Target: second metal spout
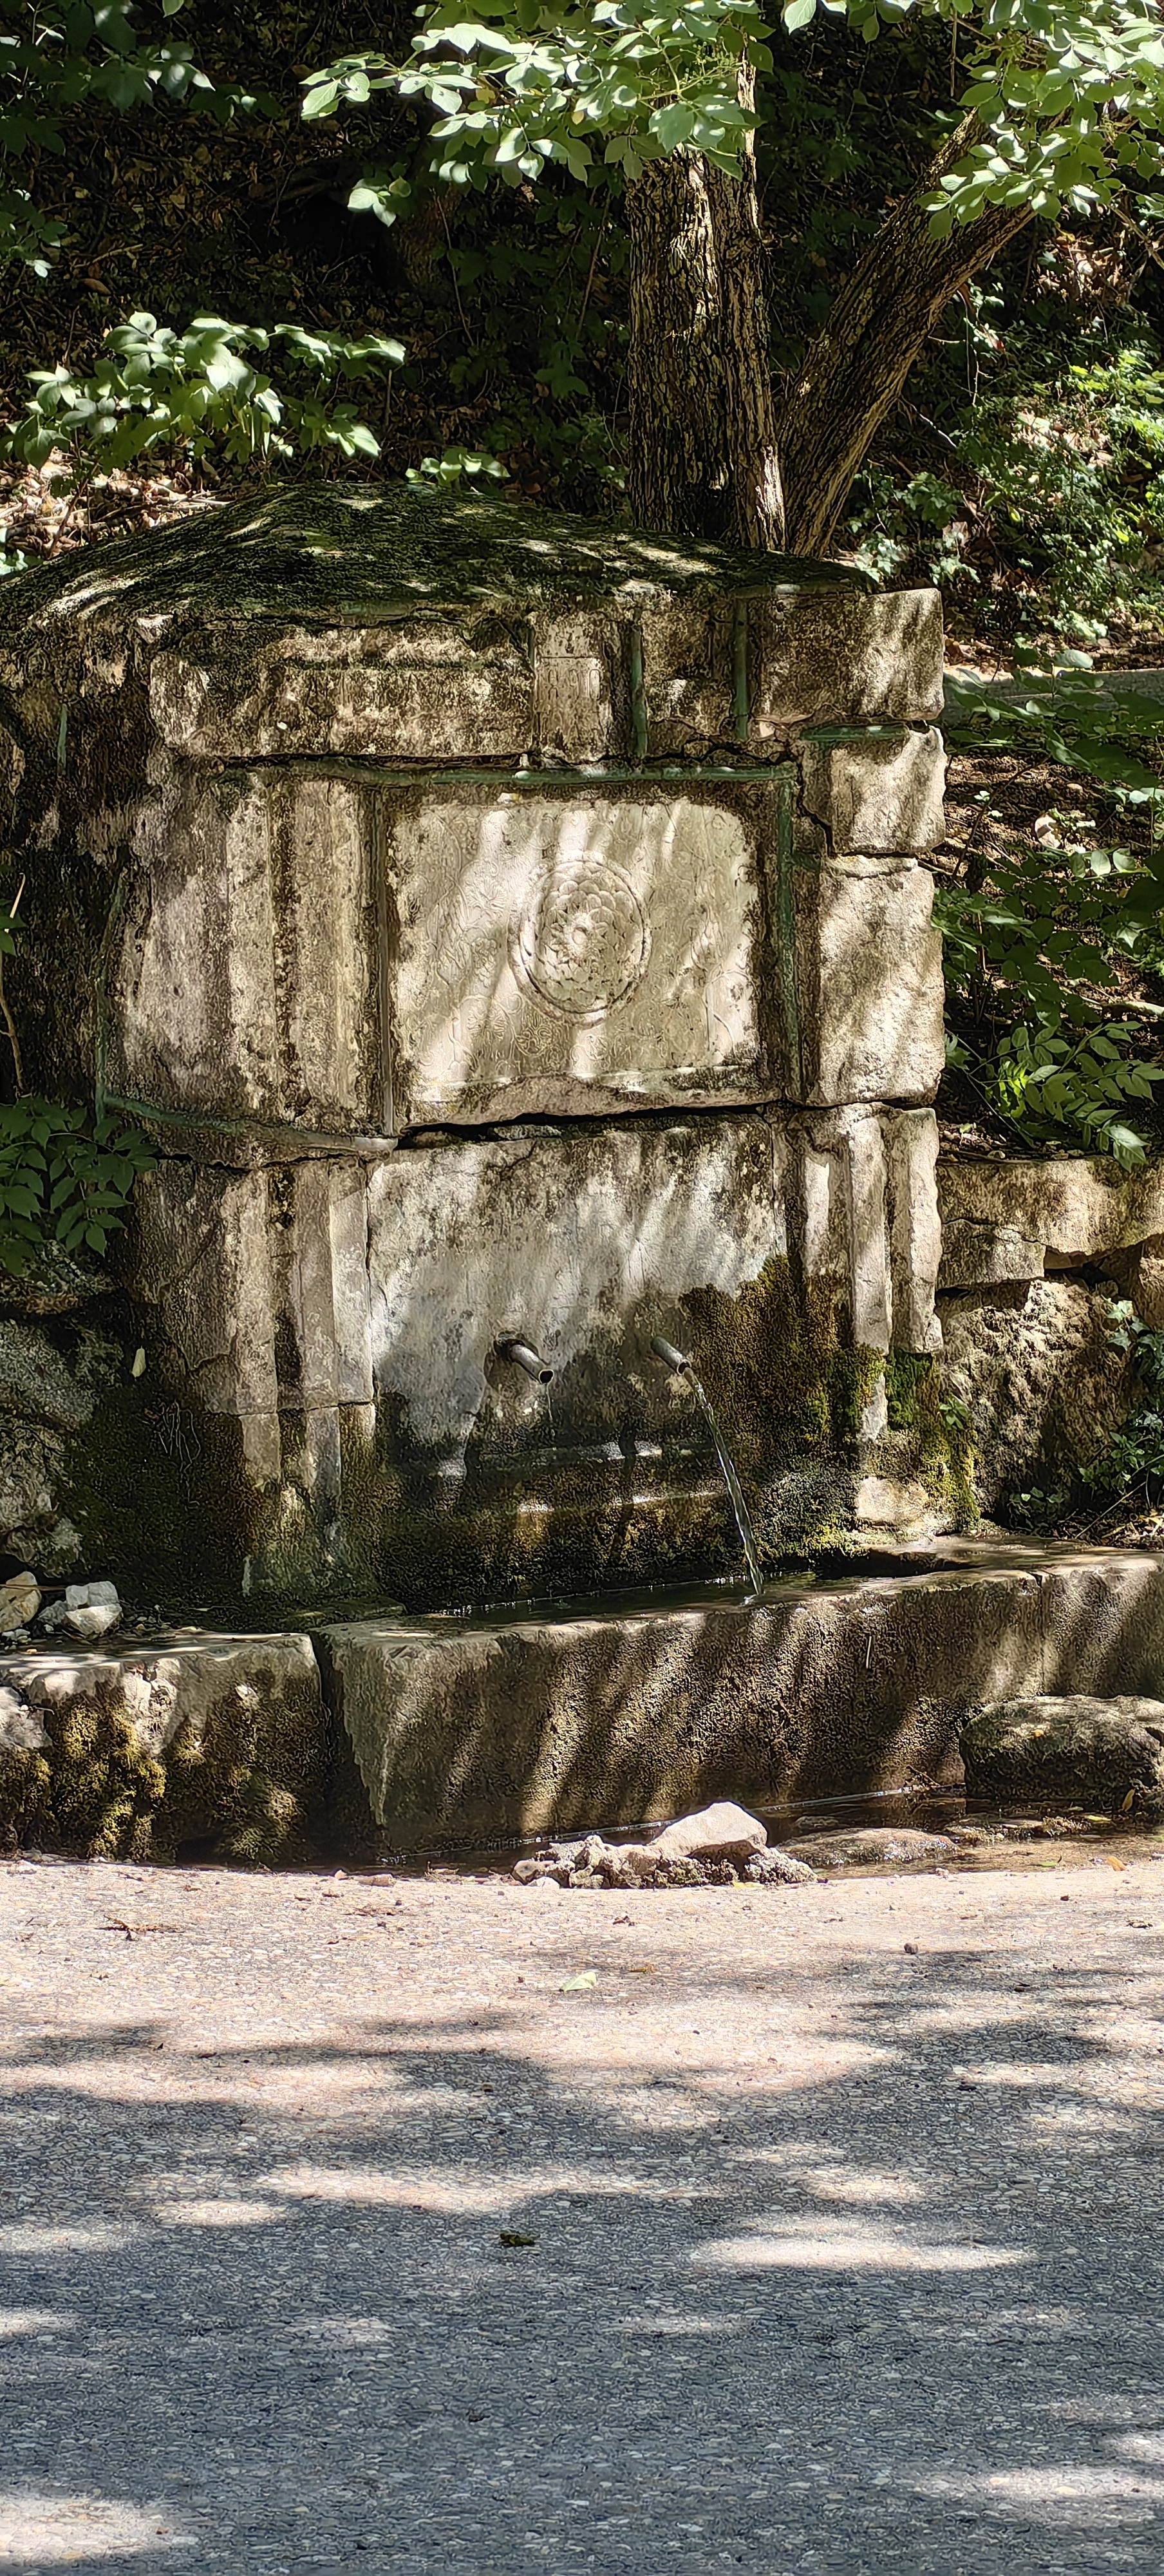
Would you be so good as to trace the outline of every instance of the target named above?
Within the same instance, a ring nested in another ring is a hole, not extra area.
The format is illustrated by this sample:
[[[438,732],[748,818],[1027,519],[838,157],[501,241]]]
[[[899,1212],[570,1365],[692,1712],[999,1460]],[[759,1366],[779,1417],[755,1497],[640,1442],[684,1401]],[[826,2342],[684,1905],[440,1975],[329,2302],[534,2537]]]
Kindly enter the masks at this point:
[[[649,1346],[653,1354],[659,1358],[672,1369],[683,1372],[691,1372],[692,1366],[690,1359],[662,1336],[652,1336]]]
[[[554,1371],[531,1346],[515,1337],[503,1337],[496,1342],[496,1351],[500,1358],[518,1366],[530,1377],[542,1385],[548,1385],[552,1380]]]

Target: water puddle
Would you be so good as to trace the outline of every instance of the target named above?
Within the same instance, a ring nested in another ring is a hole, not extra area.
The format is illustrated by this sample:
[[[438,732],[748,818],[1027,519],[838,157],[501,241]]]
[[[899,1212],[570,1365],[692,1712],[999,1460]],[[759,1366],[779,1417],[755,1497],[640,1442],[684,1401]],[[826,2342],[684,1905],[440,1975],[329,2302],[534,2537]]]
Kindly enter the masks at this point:
[[[770,1847],[790,1848],[829,1878],[856,1875],[899,1876],[920,1873],[1123,1866],[1135,1858],[1164,1859],[1164,1832],[1140,1817],[1069,1808],[1003,1807],[949,1793],[920,1790],[844,1797],[770,1808],[749,1804],[765,1827]],[[518,1858],[531,1857],[554,1841],[573,1841],[592,1830],[613,1846],[640,1841],[665,1819],[654,1818],[635,1825],[571,1827],[558,1834],[494,1839],[477,1845],[435,1847],[426,1853],[384,1854],[382,1865],[402,1877],[486,1877],[509,1874]],[[941,1837],[939,1848],[892,1859],[873,1845],[886,1837]],[[866,1850],[842,1854],[841,1842],[870,1836]]]

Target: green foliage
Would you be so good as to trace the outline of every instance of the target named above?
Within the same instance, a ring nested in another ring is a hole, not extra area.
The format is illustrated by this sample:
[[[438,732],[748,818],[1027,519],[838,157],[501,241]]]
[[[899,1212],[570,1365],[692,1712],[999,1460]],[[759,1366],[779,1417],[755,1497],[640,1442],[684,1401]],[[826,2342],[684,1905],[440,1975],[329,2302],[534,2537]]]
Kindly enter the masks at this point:
[[[0,172],[12,180],[0,190],[0,263],[17,260],[43,277],[60,244],[63,227],[37,209],[23,177],[33,175],[43,155],[63,156],[67,150],[66,121],[71,111],[89,102],[127,114],[153,101],[200,107],[224,123],[238,112],[273,108],[271,98],[230,85],[215,85],[194,65],[191,48],[165,33],[168,25],[181,13],[185,0],[159,0],[156,34],[141,39],[132,21],[140,14],[132,0],[67,0],[47,14],[25,0],[0,0]]]
[[[406,479],[416,484],[432,482],[444,488],[460,482],[472,489],[489,479],[505,479],[506,468],[495,457],[485,452],[466,451],[463,447],[446,447],[439,457],[429,456],[422,458],[419,468],[408,468]]]
[[[1070,1493],[1066,1486],[1031,1486],[1007,1496],[1007,1517],[1016,1528],[1044,1534],[1061,1523],[1069,1507]]]
[[[1029,1143],[1054,1143],[1073,1138],[1128,1165],[1144,1159],[1153,1101],[1164,1067],[1152,1061],[1161,1006],[1119,1007],[1120,959],[1152,970],[1159,962],[1164,853],[1152,836],[1146,856],[1125,847],[1095,848],[1066,834],[1060,842],[1039,843],[1010,858],[994,855],[939,888],[934,911],[943,935],[948,986],[984,1028],[977,1040],[965,1035],[948,1041],[948,1061],[970,1080],[993,1111]],[[1140,752],[1164,741],[1164,710],[1156,700],[1110,700],[1093,677],[1069,670],[1048,686],[1033,686],[1018,707],[989,692],[962,731],[962,740],[996,749],[1019,744],[1083,772],[1117,804],[1148,806],[1154,822],[1164,785]]]
[[[1158,1503],[1164,1494],[1164,1335],[1146,1326],[1129,1300],[1117,1300],[1110,1305],[1112,1347],[1131,1355],[1135,1395],[1130,1413],[1096,1458],[1082,1470],[1081,1482],[1095,1494],[1118,1500],[1140,1492],[1145,1499]]]
[[[378,454],[378,442],[350,405],[325,397],[338,378],[359,378],[404,360],[401,343],[372,334],[358,340],[282,324],[269,331],[200,316],[182,334],[160,325],[152,314],[141,311],[105,336],[105,353],[91,377],[79,378],[63,366],[33,375],[34,393],[6,444],[21,461],[41,463],[57,449],[90,450],[102,466],[120,465],[159,448],[185,453],[195,462],[216,451],[235,462],[263,461],[334,447],[346,456]],[[315,378],[319,390],[299,391],[275,384],[272,374],[254,363],[262,357]]]
[[[18,1276],[51,1241],[71,1253],[86,1250],[103,1255],[110,1235],[120,1227],[137,1174],[152,1167],[157,1157],[147,1137],[121,1120],[23,1094],[15,1102],[0,1105],[0,1270]],[[15,953],[20,893],[0,911],[0,960]],[[0,1004],[19,1078],[19,1053],[16,1033],[0,983]]]
[[[47,1243],[55,1242],[68,1252],[87,1250],[103,1256],[111,1234],[122,1224],[136,1176],[154,1165],[154,1151],[143,1135],[112,1116],[90,1118],[85,1112],[27,1096],[0,1108],[0,1269],[18,1275]]]
[[[313,119],[364,106],[381,91],[424,102],[434,114],[432,172],[444,184],[483,184],[491,174],[535,182],[555,162],[585,182],[600,142],[603,162],[634,178],[645,161],[679,150],[698,151],[725,168],[737,167],[742,142],[755,121],[740,98],[739,67],[769,68],[766,22],[750,0],[493,0],[467,20],[451,0],[427,0],[409,56],[401,64],[378,52],[347,54],[306,80],[304,114]],[[955,67],[961,37],[966,81],[957,103],[973,116],[964,152],[934,195],[934,224],[939,234],[995,205],[1020,203],[1047,217],[1107,203],[1132,178],[1151,183],[1164,119],[1164,42],[1153,0],[822,0],[823,7],[868,41],[915,13],[953,26]],[[809,0],[786,0],[780,15],[786,35],[807,35],[818,13]],[[380,211],[390,212],[389,187],[384,186]]]
[[[432,174],[440,183],[483,186],[494,173],[514,185],[539,179],[548,165],[561,164],[579,182],[591,179],[596,141],[604,164],[634,179],[646,160],[688,148],[729,169],[738,165],[740,142],[756,121],[738,97],[738,64],[768,64],[765,21],[752,0],[679,0],[661,8],[648,0],[586,0],[586,6],[554,5],[554,0],[490,0],[476,19],[467,19],[450,0],[418,12],[423,22],[405,64],[374,53],[346,56],[307,79],[303,112],[306,118],[326,117],[384,91],[422,102],[434,113]],[[391,185],[387,185],[377,210],[391,218]]]
[[[952,469],[944,475],[924,470],[907,477],[874,464],[862,476],[849,526],[860,561],[882,578],[924,576],[955,600],[975,598],[972,613],[986,624],[1022,615],[1067,642],[1085,646],[1103,636],[1112,615],[1148,614],[1157,622],[1164,599],[1158,566],[1164,535],[1164,376],[1157,351],[1140,336],[1114,348],[1093,334],[1095,357],[1081,363],[1078,336],[1003,319],[999,298],[978,291],[966,348],[976,371],[989,368],[985,388],[953,413],[946,433]],[[994,604],[990,586],[1002,567],[1004,597]]]

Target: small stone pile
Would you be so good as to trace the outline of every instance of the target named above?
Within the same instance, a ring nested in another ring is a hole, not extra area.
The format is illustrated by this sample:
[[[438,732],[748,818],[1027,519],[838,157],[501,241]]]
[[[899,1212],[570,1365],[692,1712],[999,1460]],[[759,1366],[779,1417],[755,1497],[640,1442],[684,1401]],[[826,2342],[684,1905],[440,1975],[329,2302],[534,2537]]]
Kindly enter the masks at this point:
[[[68,1585],[60,1596],[44,1604],[37,1576],[26,1568],[0,1585],[0,1635],[10,1645],[30,1642],[33,1622],[42,1634],[50,1635],[63,1629],[67,1638],[94,1642],[118,1625],[123,1614],[115,1584],[104,1580]]]
[[[814,1870],[784,1851],[768,1847],[766,1830],[759,1820],[731,1802],[723,1801],[655,1831],[643,1842],[611,1844],[596,1832],[573,1841],[556,1841],[515,1865],[514,1876],[526,1885],[549,1880],[564,1888],[638,1890],[648,1887],[693,1887],[736,1883],[801,1885],[814,1879]]]

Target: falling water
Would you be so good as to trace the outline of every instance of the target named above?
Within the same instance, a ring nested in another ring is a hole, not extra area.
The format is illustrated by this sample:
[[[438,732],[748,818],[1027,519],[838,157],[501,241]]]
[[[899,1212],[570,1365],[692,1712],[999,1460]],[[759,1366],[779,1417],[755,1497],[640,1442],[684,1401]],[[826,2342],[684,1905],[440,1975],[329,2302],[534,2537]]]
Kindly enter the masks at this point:
[[[733,1460],[724,1440],[715,1412],[690,1359],[661,1337],[652,1337],[650,1346],[654,1354],[668,1365],[684,1374],[694,1393],[712,1437],[720,1467],[731,1502],[751,1582],[753,1597],[759,1597],[764,1585],[753,1527]]]

